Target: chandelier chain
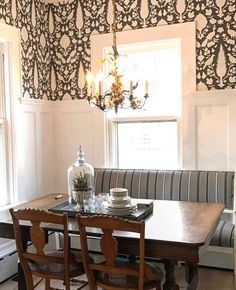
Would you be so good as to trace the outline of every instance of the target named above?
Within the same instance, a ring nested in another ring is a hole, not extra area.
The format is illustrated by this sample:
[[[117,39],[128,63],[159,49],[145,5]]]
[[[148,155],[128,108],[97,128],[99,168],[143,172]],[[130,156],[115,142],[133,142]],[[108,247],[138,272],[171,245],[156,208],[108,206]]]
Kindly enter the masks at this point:
[[[116,10],[116,5],[115,0],[112,0],[113,10],[113,21],[112,25],[113,37],[113,50],[115,59],[117,59],[118,55],[117,44],[117,36],[116,34],[117,30],[116,26],[117,27]]]
[[[117,114],[118,108],[126,109],[131,108],[135,110],[138,109],[142,109],[145,104],[148,97],[148,84],[146,80],[146,91],[143,97],[138,97],[134,96],[133,91],[138,87],[138,81],[135,85],[132,80],[129,83],[129,89],[127,89],[127,84],[125,88],[123,73],[119,72],[118,61],[120,56],[119,55],[117,47],[117,19],[116,0],[112,0],[113,14],[112,32],[113,34],[113,43],[112,45],[113,53],[109,53],[102,61],[103,64],[106,60],[111,66],[107,78],[111,79],[111,84],[110,88],[104,89],[104,93],[102,93],[102,79],[99,77],[93,81],[93,77],[91,73],[92,72],[88,73],[86,78],[87,82],[87,99],[90,105],[95,105],[103,111],[114,109]]]

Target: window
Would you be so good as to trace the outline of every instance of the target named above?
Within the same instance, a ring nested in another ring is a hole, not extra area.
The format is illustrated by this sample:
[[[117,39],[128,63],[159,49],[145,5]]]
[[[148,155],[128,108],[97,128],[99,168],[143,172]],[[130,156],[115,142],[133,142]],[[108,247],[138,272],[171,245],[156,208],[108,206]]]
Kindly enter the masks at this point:
[[[134,96],[143,96],[145,91],[145,80],[148,80],[150,97],[147,101],[143,110],[132,111],[132,109],[124,110],[118,110],[117,116],[114,112],[109,112],[108,116],[114,128],[112,136],[118,142],[112,143],[115,148],[115,154],[112,161],[115,166],[121,168],[130,168],[132,163],[132,168],[178,168],[178,120],[181,110],[181,59],[180,38],[168,40],[146,43],[139,45],[134,44],[118,47],[120,55],[124,55],[119,62],[119,68],[124,76],[128,75],[133,76],[132,80],[139,83],[138,87],[134,92]]]
[[[130,168],[130,164],[132,164],[132,168],[145,168],[149,169],[154,168],[165,168],[169,169],[177,166],[178,161],[177,142],[177,120],[159,121],[147,121],[143,122],[139,121],[131,122],[117,122],[117,166],[120,168]]]
[[[120,55],[119,62],[119,69],[121,74],[124,75],[123,81],[125,88],[130,89],[130,84],[129,80],[133,80],[134,85],[137,81],[138,87],[134,91],[134,96],[144,96],[145,92],[145,81],[148,80],[149,93],[150,97],[145,105],[144,110],[131,111],[123,110],[119,110],[119,116],[141,115],[145,116],[178,115],[180,114],[181,104],[181,43],[179,38],[160,41],[156,41],[139,44],[132,44],[119,46],[118,49]],[[109,47],[105,53],[110,52]],[[110,83],[106,85],[110,87]],[[106,70],[109,67],[105,67]]]
[[[171,121],[175,132],[173,136],[177,136],[173,146],[178,146],[170,152],[177,152],[177,163],[175,158],[172,159],[172,167],[189,167],[189,125],[192,120],[192,115],[189,110],[191,95],[196,89],[196,46],[195,42],[196,26],[195,22],[189,22],[173,25],[163,25],[155,27],[133,30],[122,31],[117,33],[117,41],[119,54],[128,54],[124,63],[126,68],[131,75],[132,80],[138,75],[135,71],[144,76],[149,82],[149,93],[150,97],[145,108],[142,112],[136,111],[120,110],[117,115],[96,113],[96,118],[103,118],[103,124],[99,128],[97,135],[97,143],[99,147],[99,166],[108,166],[115,167],[122,163],[117,159],[121,153],[118,149],[118,131],[121,131],[129,123],[136,123],[135,131],[138,131],[141,123],[148,122],[159,122],[160,127],[169,126]],[[98,73],[101,68],[97,60],[103,58],[107,48],[111,46],[112,38],[111,34],[91,35],[91,68],[93,73]],[[130,60],[136,59],[141,60],[141,64],[136,64],[130,65]],[[139,79],[139,91],[144,92],[142,81]],[[152,54],[153,63],[147,64],[146,59],[151,58]],[[152,167],[159,168],[165,165],[161,165],[156,164]],[[139,164],[138,168],[144,168],[146,164]],[[165,136],[159,136],[159,140],[162,141]],[[163,148],[163,144],[159,144],[158,149]],[[127,123],[118,129],[119,124]],[[140,54],[148,53],[149,57]],[[128,167],[132,168],[134,164],[129,164]],[[157,68],[161,68],[160,72]],[[194,135],[194,127],[192,131]]]
[[[8,205],[12,203],[16,203],[19,201],[18,196],[17,174],[16,159],[16,136],[15,119],[17,115],[16,105],[17,105],[22,96],[21,75],[20,52],[20,29],[11,26],[0,22],[0,176],[0,206]]]

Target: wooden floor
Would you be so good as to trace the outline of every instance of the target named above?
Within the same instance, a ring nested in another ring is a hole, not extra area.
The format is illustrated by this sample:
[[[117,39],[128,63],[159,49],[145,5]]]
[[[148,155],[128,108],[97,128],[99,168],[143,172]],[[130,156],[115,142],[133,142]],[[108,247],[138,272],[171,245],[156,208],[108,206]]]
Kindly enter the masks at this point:
[[[199,268],[199,279],[198,290],[236,290],[234,275],[232,271],[227,271],[215,269],[205,268]],[[176,269],[176,280],[177,280],[181,290],[185,290],[187,285],[184,279],[184,268],[179,266]],[[0,290],[17,290],[17,282],[9,280],[0,285]],[[58,288],[63,289],[62,283],[56,281],[51,285]],[[44,290],[44,285],[42,282],[35,288],[38,290]],[[71,290],[79,289],[81,285],[77,283],[77,284],[71,286]],[[90,290],[88,286],[87,286],[82,289],[86,290]]]

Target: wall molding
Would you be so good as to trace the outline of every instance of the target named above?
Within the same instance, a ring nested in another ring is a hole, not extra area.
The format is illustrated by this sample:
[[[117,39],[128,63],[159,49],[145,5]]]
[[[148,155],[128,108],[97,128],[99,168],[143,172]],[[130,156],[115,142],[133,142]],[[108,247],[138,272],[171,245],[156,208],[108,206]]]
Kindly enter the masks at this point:
[[[191,96],[194,98],[212,98],[212,97],[217,98],[236,98],[236,89],[225,89],[221,90],[217,90],[201,91],[197,91],[192,93]]]

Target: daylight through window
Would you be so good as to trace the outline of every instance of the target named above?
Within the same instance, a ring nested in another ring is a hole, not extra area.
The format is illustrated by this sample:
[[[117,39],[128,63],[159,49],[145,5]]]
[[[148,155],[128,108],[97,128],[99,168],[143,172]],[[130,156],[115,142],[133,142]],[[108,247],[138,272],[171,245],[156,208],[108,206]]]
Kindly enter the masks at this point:
[[[130,79],[138,82],[138,88],[134,91],[137,96],[143,96],[145,89],[145,80],[148,80],[149,88],[149,98],[143,110],[132,111],[132,109],[123,110],[119,110],[117,115],[113,112],[109,112],[109,117],[113,125],[111,136],[114,140],[111,143],[115,149],[111,151],[116,155],[111,157],[113,165],[123,168],[178,168],[178,120],[181,113],[181,46],[180,39],[176,38],[171,40],[159,41],[144,44],[124,46],[119,47],[119,52],[122,57],[119,64],[120,70],[127,80],[127,87]]]

